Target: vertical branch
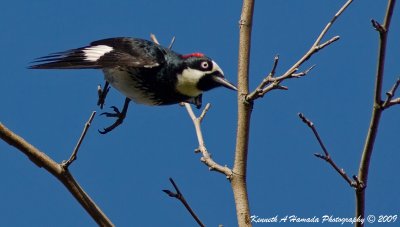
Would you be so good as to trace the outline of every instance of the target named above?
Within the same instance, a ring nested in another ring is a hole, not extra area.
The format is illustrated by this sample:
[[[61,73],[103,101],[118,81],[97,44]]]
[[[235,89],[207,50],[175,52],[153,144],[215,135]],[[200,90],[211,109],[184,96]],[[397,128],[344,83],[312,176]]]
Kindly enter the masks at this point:
[[[367,186],[368,177],[370,162],[379,125],[381,115],[383,110],[384,110],[382,106],[383,102],[381,97],[382,89],[382,84],[384,73],[385,60],[387,41],[387,37],[394,8],[395,0],[389,0],[388,3],[386,14],[384,21],[382,25],[372,19],[372,24],[375,29],[379,32],[380,37],[377,66],[375,85],[374,99],[373,110],[371,120],[362,155],[359,168],[358,178],[364,186]],[[365,189],[363,188],[356,191],[356,217],[364,217],[365,207]],[[363,226],[363,224],[359,223],[355,226]]]
[[[251,226],[250,215],[247,191],[246,180],[247,157],[248,151],[249,129],[251,113],[253,102],[245,99],[248,93],[249,58],[250,54],[252,22],[255,0],[243,0],[242,12],[239,24],[240,24],[240,33],[238,65],[238,119],[237,132],[235,156],[233,171],[234,173],[231,180],[231,185],[233,190],[238,221],[238,225],[242,227],[245,226]]]

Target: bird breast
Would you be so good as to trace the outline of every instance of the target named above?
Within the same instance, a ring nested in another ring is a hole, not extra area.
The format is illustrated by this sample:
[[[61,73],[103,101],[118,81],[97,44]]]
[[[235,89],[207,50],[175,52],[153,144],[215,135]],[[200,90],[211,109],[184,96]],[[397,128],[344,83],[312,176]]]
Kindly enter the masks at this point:
[[[146,87],[141,86],[141,81],[140,81],[129,73],[128,72],[118,68],[106,68],[103,69],[105,80],[109,82],[112,86],[118,90],[124,95],[133,101],[140,104],[151,105],[158,105],[159,103],[154,98],[154,94],[147,90]]]

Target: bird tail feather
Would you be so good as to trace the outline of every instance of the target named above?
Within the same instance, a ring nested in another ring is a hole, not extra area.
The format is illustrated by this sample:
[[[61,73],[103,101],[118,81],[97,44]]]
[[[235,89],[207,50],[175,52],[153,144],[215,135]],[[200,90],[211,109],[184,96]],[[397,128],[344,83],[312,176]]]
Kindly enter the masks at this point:
[[[38,58],[34,61],[30,63],[34,64],[28,67],[30,69],[96,69],[100,68],[96,61],[92,61],[88,60],[87,56],[85,55],[84,48],[80,48],[78,49],[74,49],[62,52],[53,53],[43,57]]]

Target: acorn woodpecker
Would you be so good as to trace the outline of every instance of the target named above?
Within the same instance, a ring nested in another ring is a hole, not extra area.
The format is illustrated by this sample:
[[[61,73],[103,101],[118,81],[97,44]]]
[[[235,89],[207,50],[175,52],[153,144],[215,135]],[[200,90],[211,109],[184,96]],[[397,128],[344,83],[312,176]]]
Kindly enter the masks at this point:
[[[102,69],[106,84],[99,96],[99,105],[104,105],[104,98],[108,91],[109,83],[126,97],[124,108],[121,112],[113,105],[114,113],[102,113],[109,117],[117,117],[116,122],[100,133],[107,133],[122,123],[127,111],[130,100],[140,104],[153,105],[167,105],[185,102],[194,104],[200,109],[202,92],[221,86],[234,90],[238,90],[235,86],[224,78],[223,72],[216,62],[203,54],[197,53],[182,55],[162,46],[150,41],[136,38],[119,37],[95,41],[84,47],[55,53],[36,59],[29,68],[34,69]]]

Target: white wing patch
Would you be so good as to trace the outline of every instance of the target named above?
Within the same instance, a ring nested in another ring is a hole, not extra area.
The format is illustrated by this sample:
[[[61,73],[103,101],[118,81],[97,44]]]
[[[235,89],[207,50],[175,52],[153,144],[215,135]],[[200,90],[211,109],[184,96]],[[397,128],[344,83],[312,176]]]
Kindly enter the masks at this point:
[[[110,52],[114,49],[112,47],[105,45],[96,45],[98,46],[93,46],[83,49],[84,54],[85,56],[85,60],[95,62],[105,54]]]
[[[155,64],[147,65],[142,66],[145,68],[151,68],[159,66],[159,63],[153,63]]]

